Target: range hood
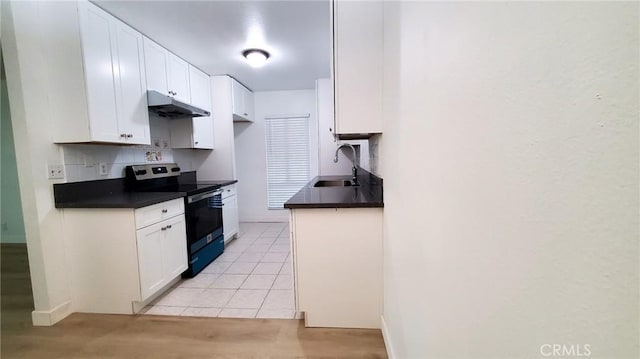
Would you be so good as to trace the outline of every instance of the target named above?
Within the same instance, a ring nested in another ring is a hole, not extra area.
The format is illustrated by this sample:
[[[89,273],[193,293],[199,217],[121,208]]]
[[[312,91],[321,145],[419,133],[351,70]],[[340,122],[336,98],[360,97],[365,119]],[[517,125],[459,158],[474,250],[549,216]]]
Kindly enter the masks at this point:
[[[189,104],[184,103],[164,94],[150,89],[147,93],[148,106],[149,110],[163,117],[172,118],[199,117],[206,116],[210,116],[210,112]]]

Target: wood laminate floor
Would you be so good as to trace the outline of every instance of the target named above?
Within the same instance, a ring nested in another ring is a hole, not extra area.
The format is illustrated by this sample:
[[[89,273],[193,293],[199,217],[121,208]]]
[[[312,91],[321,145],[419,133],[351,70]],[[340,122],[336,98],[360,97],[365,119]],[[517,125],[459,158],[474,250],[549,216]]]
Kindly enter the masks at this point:
[[[51,327],[32,327],[30,317],[33,306],[25,246],[3,244],[0,250],[1,258],[1,358],[10,358],[317,358],[321,357],[344,358],[386,358],[386,352],[380,330],[366,330],[305,328],[301,320],[201,318],[183,317],[74,314]]]

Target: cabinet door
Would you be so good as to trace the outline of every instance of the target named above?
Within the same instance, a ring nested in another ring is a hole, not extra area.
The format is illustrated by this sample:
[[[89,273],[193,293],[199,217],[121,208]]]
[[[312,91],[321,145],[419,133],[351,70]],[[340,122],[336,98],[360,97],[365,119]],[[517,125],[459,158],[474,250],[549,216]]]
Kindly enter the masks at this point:
[[[252,121],[253,121],[254,117],[254,102],[253,93],[249,90],[243,87],[243,98],[244,114],[247,120]]]
[[[144,54],[146,77],[146,81],[147,89],[158,91],[168,96],[168,79],[167,70],[168,52],[162,47],[151,40],[145,37],[143,41],[144,45]]]
[[[164,227],[163,222],[146,227],[137,231],[137,241],[138,261],[141,297],[144,300],[161,288],[165,283],[165,272],[162,261],[163,255],[163,244],[165,237],[165,231],[161,229]]]
[[[214,149],[214,136],[213,121],[212,117],[198,117],[192,119],[193,137],[193,148],[204,149]]]
[[[239,226],[238,219],[238,215],[237,196],[233,195],[223,199],[223,225],[224,237],[225,241],[228,240],[238,233]]]
[[[116,44],[111,24],[112,18],[109,14],[88,3],[80,2],[78,8],[80,21],[83,57],[84,63],[91,136],[94,141],[118,142],[122,139],[118,131],[117,116],[117,105],[115,83],[116,71],[113,64],[117,64],[116,54],[111,52]]]
[[[189,81],[191,97],[191,104],[206,110],[211,111],[211,93],[210,80],[208,75],[194,67],[189,64]]]
[[[169,53],[168,58],[168,87],[171,95],[178,100],[187,103],[191,103],[189,87],[189,65],[184,61],[173,54]]]
[[[234,118],[246,118],[244,107],[244,92],[245,88],[235,80],[231,80],[232,94],[232,106],[233,114]]]
[[[116,91],[118,102],[118,131],[125,134],[126,143],[137,144],[150,144],[150,134],[146,88],[143,46],[143,39],[141,34],[118,20],[114,18],[114,24],[117,43],[117,62]]]
[[[187,247],[185,220],[183,215],[171,219],[163,222],[162,222],[165,229],[165,236],[162,248],[162,259],[164,270],[164,276],[167,282],[178,276],[188,268]]]
[[[334,70],[333,74],[335,103],[335,132],[339,134],[382,133],[382,91],[383,49],[383,1],[354,2],[350,1],[335,1],[333,18],[334,22]]]
[[[191,96],[191,103],[206,110],[211,111],[211,88],[209,76],[201,71],[190,65],[189,68]],[[214,149],[213,126],[212,117],[197,117],[192,119],[192,147],[200,149]]]

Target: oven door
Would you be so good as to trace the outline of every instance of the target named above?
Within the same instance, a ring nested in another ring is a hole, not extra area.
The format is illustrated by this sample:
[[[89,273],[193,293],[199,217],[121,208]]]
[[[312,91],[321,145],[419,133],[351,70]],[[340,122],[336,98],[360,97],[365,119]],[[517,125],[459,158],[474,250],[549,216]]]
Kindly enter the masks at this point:
[[[187,197],[186,212],[188,246],[190,253],[194,253],[208,244],[223,234],[222,209],[222,190],[207,192],[190,196]]]

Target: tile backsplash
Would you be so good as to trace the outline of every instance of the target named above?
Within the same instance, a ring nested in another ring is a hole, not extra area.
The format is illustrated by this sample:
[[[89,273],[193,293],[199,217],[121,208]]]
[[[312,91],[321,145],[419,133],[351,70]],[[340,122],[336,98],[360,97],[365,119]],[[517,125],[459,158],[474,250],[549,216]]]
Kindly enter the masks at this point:
[[[140,164],[158,162],[173,162],[173,155],[171,149],[161,149],[150,146],[143,146],[127,147],[112,145],[77,145],[63,145],[64,158],[66,178],[68,182],[72,182],[114,178],[120,178],[125,176],[125,166],[133,164]],[[107,175],[100,175],[99,164],[104,162],[107,166]]]
[[[167,119],[150,114],[151,145],[128,146],[100,144],[66,144],[62,145],[66,178],[67,182],[73,182],[103,179],[120,178],[125,177],[125,167],[132,164],[159,163],[174,162],[173,151],[170,145],[170,133]],[[107,167],[107,175],[100,175],[100,163],[105,163]]]

